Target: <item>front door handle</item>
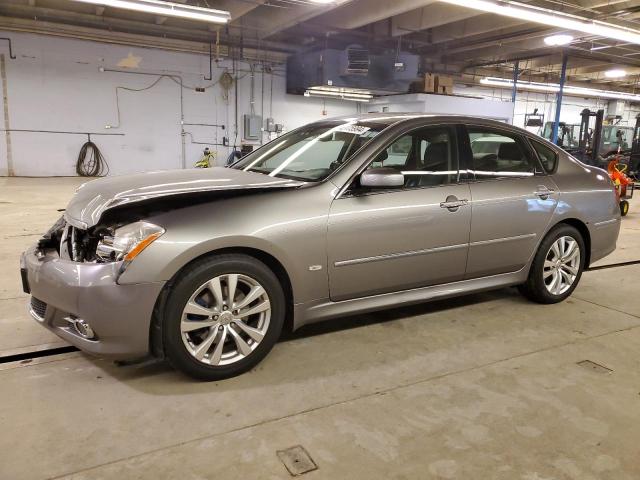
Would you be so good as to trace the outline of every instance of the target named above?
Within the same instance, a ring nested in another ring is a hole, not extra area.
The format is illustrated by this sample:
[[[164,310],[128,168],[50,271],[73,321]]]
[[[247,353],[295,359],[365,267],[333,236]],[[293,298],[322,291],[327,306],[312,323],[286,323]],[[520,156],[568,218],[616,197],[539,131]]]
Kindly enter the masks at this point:
[[[554,193],[554,189],[550,189],[543,185],[540,185],[534,193],[537,196],[543,200],[546,200],[548,197]]]
[[[456,212],[459,208],[468,204],[468,199],[459,199],[453,195],[449,195],[445,201],[440,203],[440,207],[445,208],[452,212]]]

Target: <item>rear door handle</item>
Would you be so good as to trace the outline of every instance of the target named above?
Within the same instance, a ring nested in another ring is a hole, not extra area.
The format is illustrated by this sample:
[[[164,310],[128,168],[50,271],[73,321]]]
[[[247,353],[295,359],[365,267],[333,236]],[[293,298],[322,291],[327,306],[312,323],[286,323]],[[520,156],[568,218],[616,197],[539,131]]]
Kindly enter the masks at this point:
[[[464,206],[468,204],[468,199],[458,199],[454,196],[448,196],[445,202],[441,202],[440,205],[441,208],[445,208],[453,212],[458,210],[458,208]]]
[[[534,193],[534,194],[542,199],[546,199],[555,192],[553,189],[550,189],[545,186],[539,186],[535,192]]]

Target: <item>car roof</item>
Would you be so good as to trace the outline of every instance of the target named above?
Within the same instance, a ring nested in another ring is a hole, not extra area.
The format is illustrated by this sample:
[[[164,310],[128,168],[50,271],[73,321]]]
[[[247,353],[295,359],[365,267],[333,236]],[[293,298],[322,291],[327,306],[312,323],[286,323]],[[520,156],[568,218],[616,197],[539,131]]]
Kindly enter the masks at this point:
[[[525,129],[503,122],[491,119],[481,117],[461,115],[443,115],[429,114],[417,112],[374,112],[364,114],[344,115],[321,120],[311,123],[318,125],[325,124],[332,125],[338,122],[353,121],[365,123],[369,122],[377,124],[383,130],[394,125],[406,123],[412,123],[419,127],[419,119],[427,120],[425,127],[429,124],[446,123],[474,125],[476,126],[494,128],[511,132],[515,134],[521,135],[533,140],[540,141],[557,152],[564,152],[561,148],[555,145],[548,140]]]
[[[524,130],[507,123],[482,117],[450,114],[444,115],[431,114],[416,112],[372,112],[370,113],[338,116],[320,120],[313,123],[330,123],[343,121],[370,122],[389,126],[394,124],[414,121],[419,119],[432,120],[457,123],[470,123],[509,129]]]

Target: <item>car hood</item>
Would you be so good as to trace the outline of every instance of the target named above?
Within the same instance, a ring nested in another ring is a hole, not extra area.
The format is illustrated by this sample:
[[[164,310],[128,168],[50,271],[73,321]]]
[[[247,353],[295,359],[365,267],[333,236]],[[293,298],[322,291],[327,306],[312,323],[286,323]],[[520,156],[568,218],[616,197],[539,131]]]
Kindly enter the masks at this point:
[[[69,223],[83,229],[96,225],[105,211],[117,207],[163,197],[229,190],[245,190],[250,191],[272,189],[294,188],[305,184],[303,182],[271,177],[263,174],[228,168],[217,167],[208,169],[166,170],[133,175],[102,178],[85,183],[79,187],[66,208],[64,216]]]

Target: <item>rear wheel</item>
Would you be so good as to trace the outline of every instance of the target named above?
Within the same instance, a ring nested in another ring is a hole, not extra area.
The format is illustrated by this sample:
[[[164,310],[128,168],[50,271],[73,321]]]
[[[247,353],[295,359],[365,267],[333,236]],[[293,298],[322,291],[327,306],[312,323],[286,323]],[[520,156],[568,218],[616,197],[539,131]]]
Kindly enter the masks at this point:
[[[553,228],[542,241],[532,263],[528,279],[519,289],[526,297],[534,301],[547,304],[560,302],[568,297],[576,287],[580,279],[584,267],[585,255],[585,243],[579,231],[570,225],[561,224]]]
[[[195,378],[206,380],[218,380],[241,374],[259,363],[267,354],[276,342],[282,330],[285,312],[285,301],[282,288],[277,278],[268,267],[252,257],[241,255],[220,255],[203,260],[189,267],[176,281],[167,301],[163,331],[165,349],[170,363],[179,370]]]

